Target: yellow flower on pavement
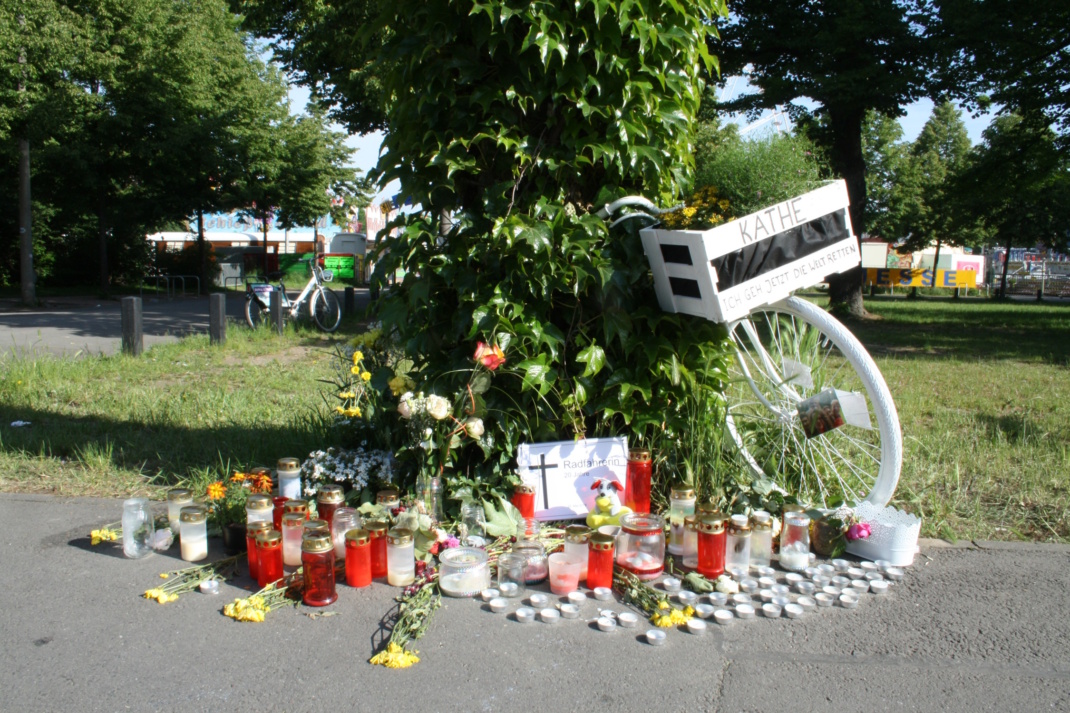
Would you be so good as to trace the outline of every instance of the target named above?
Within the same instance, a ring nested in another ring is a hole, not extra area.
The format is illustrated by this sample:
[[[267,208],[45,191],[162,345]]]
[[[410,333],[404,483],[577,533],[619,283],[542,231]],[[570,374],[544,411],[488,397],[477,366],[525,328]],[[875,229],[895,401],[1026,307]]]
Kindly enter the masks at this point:
[[[416,651],[407,651],[397,644],[393,643],[389,643],[386,650],[377,654],[370,659],[370,663],[374,665],[381,665],[388,668],[397,669],[407,668],[419,662],[419,658]]]

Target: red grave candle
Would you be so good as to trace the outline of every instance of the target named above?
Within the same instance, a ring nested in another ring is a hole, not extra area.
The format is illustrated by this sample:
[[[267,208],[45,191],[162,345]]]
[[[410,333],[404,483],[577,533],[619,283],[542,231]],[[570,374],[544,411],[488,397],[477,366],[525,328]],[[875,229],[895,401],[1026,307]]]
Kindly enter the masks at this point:
[[[344,495],[341,485],[325,485],[320,488],[317,498],[317,511],[319,519],[326,521],[329,528],[333,520],[333,516],[336,509],[344,504]]]
[[[368,531],[370,538],[370,557],[371,577],[376,578],[385,578],[388,572],[387,557],[387,535],[388,527],[386,523],[381,521],[364,522],[364,528]]]
[[[363,529],[351,529],[346,533],[345,552],[345,575],[347,584],[352,587],[364,587],[370,585],[372,580],[371,557],[371,544],[370,533]]]
[[[724,574],[725,570],[726,546],[726,533],[725,529],[726,517],[720,513],[703,513],[697,520],[697,571],[706,578],[712,580]]]
[[[511,500],[511,502],[520,512],[523,519],[534,519],[535,515],[535,491],[534,487],[524,484],[520,484],[515,487]]]
[[[650,513],[650,504],[652,469],[651,451],[644,449],[630,449],[628,459],[624,506],[636,513]]]
[[[258,579],[258,553],[256,545],[256,540],[258,533],[271,531],[271,526],[269,522],[258,521],[247,524],[246,538],[247,542],[247,556],[249,575],[253,580]]]
[[[594,589],[599,587],[612,588],[613,576],[615,537],[597,532],[590,535],[588,542],[588,560],[586,584],[589,589]]]
[[[258,586],[262,588],[273,582],[283,578],[282,535],[278,530],[272,530],[257,535],[256,545],[258,564],[258,573],[257,580]]]
[[[306,537],[302,543],[302,565],[304,581],[303,602],[309,606],[325,606],[337,601],[335,574],[335,553],[332,539],[329,534]]]
[[[281,532],[281,521],[284,510],[284,505],[290,499],[285,496],[277,496],[273,498],[274,511],[273,509],[273,528]]]

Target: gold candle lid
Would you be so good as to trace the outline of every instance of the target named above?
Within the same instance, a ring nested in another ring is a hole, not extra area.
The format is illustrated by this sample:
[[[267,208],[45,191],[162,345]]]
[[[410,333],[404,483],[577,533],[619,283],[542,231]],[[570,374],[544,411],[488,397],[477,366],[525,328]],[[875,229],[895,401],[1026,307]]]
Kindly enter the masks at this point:
[[[598,532],[590,534],[589,543],[589,549],[597,551],[610,551],[614,549],[615,543],[615,539],[613,536]]]
[[[322,533],[330,535],[330,525],[324,520],[308,520],[303,524],[305,536],[308,536],[314,533]]]
[[[320,488],[317,497],[317,502],[327,504],[340,503],[344,501],[344,494],[341,485],[325,485]]]
[[[278,530],[271,529],[257,534],[256,537],[257,544],[261,546],[277,546],[281,544],[282,539],[282,535]]]
[[[769,512],[762,511],[755,511],[751,514],[750,523],[751,527],[755,530],[761,530],[763,531],[772,529],[772,518]]]
[[[300,466],[300,461],[296,458],[282,458],[277,461],[277,470],[282,471],[291,471],[298,470]]]
[[[726,516],[721,513],[714,512],[710,513],[704,513],[696,518],[696,528],[698,532],[709,534],[719,534],[725,530]]]
[[[184,488],[175,488],[169,490],[167,493],[167,500],[174,503],[185,502],[191,502],[193,498],[191,490]]]
[[[368,530],[360,528],[355,528],[347,531],[345,537],[347,544],[351,544],[361,546],[368,544],[371,536]]]
[[[390,544],[394,545],[403,546],[408,545],[413,543],[413,533],[411,530],[403,528],[396,528],[389,531],[388,535]]]
[[[535,488],[530,485],[521,483],[515,486],[514,492],[518,494],[535,494]]]
[[[699,528],[698,515],[687,515],[684,519],[684,525],[686,530],[693,531],[698,531]]]
[[[728,529],[732,532],[738,534],[749,534],[751,530],[749,520],[746,515],[739,514],[735,515],[732,515],[729,521]]]
[[[306,521],[305,514],[298,512],[287,512],[282,515],[281,523],[284,528],[293,527],[302,527]]]
[[[182,507],[180,511],[180,522],[196,523],[205,521],[207,517],[207,510],[204,506],[190,506]]]
[[[718,508],[714,503],[710,501],[696,503],[696,513],[700,514],[707,513],[714,513],[718,512]]]
[[[272,523],[264,521],[254,521],[256,522],[247,523],[246,531],[248,536],[256,537],[261,532],[266,532],[272,529]]]
[[[307,501],[298,499],[292,499],[285,502],[283,508],[284,513],[299,513],[304,514],[308,513],[309,505]]]
[[[273,504],[270,496],[261,494],[252,494],[247,497],[246,502],[246,509],[252,511],[268,510],[273,509]]]
[[[591,534],[590,529],[583,525],[574,525],[566,526],[565,535],[565,541],[575,544],[586,544]]]
[[[629,450],[628,460],[632,461],[643,462],[651,462],[651,452],[649,449],[639,448],[633,448]]]
[[[312,553],[319,553],[333,551],[334,547],[331,539],[329,535],[317,535],[313,536],[307,536],[302,539],[302,551]]]
[[[670,497],[673,499],[682,500],[695,499],[695,493],[694,489],[683,484],[677,484],[671,488]]]
[[[372,538],[379,538],[385,536],[388,530],[388,525],[385,521],[377,520],[367,521],[364,524],[363,529],[367,530]]]
[[[391,488],[387,489],[384,489],[377,492],[376,500],[377,504],[385,504],[398,502],[400,497],[399,491],[396,489]]]

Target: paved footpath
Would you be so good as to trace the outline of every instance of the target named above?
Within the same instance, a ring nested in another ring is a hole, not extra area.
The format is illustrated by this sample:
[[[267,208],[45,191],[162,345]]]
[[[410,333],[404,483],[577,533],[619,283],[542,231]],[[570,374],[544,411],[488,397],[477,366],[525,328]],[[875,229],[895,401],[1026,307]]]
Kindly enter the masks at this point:
[[[419,647],[423,661],[411,669],[394,671],[366,663],[382,641],[395,590],[379,582],[362,591],[340,586],[335,616],[311,619],[305,607],[276,611],[262,624],[237,623],[220,615],[222,604],[246,593],[251,584],[243,575],[214,596],[191,592],[164,606],[139,598],[161,572],[181,567],[176,551],[128,561],[114,545],[89,546],[88,531],[121,518],[121,501],[0,494],[0,540],[4,547],[0,593],[0,710],[5,711],[510,711],[992,711],[1070,711],[1070,547],[982,542],[954,548],[927,543],[904,579],[887,597],[865,596],[858,610],[820,609],[799,620],[753,620],[712,627],[704,637],[671,630],[666,645],[655,648],[641,642],[641,629],[602,634],[591,622],[597,608],[591,599],[578,620],[522,625],[472,600],[446,600]],[[211,557],[221,556],[219,541],[211,541]]]

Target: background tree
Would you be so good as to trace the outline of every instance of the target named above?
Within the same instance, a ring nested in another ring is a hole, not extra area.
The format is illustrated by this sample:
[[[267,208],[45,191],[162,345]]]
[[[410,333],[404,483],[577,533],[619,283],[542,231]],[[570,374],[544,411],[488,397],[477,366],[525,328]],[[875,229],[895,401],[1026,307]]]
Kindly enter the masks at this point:
[[[899,201],[900,176],[908,159],[910,145],[903,140],[903,131],[899,121],[871,110],[867,114],[863,129],[863,152],[866,168],[867,203],[865,220],[868,234],[892,242],[903,236],[901,205]]]
[[[733,20],[723,29],[721,41],[711,40],[711,49],[720,55],[724,76],[744,75],[761,91],[739,97],[725,104],[727,110],[757,111],[786,104],[794,118],[821,116],[826,131],[810,133],[812,138],[825,147],[833,172],[845,179],[851,203],[851,221],[859,237],[866,231],[866,178],[862,139],[865,117],[871,109],[891,118],[901,116],[905,105],[926,94],[934,49],[924,36],[924,21],[919,2],[890,0],[739,0],[732,4]],[[857,315],[863,314],[861,268],[829,279],[831,302]]]

